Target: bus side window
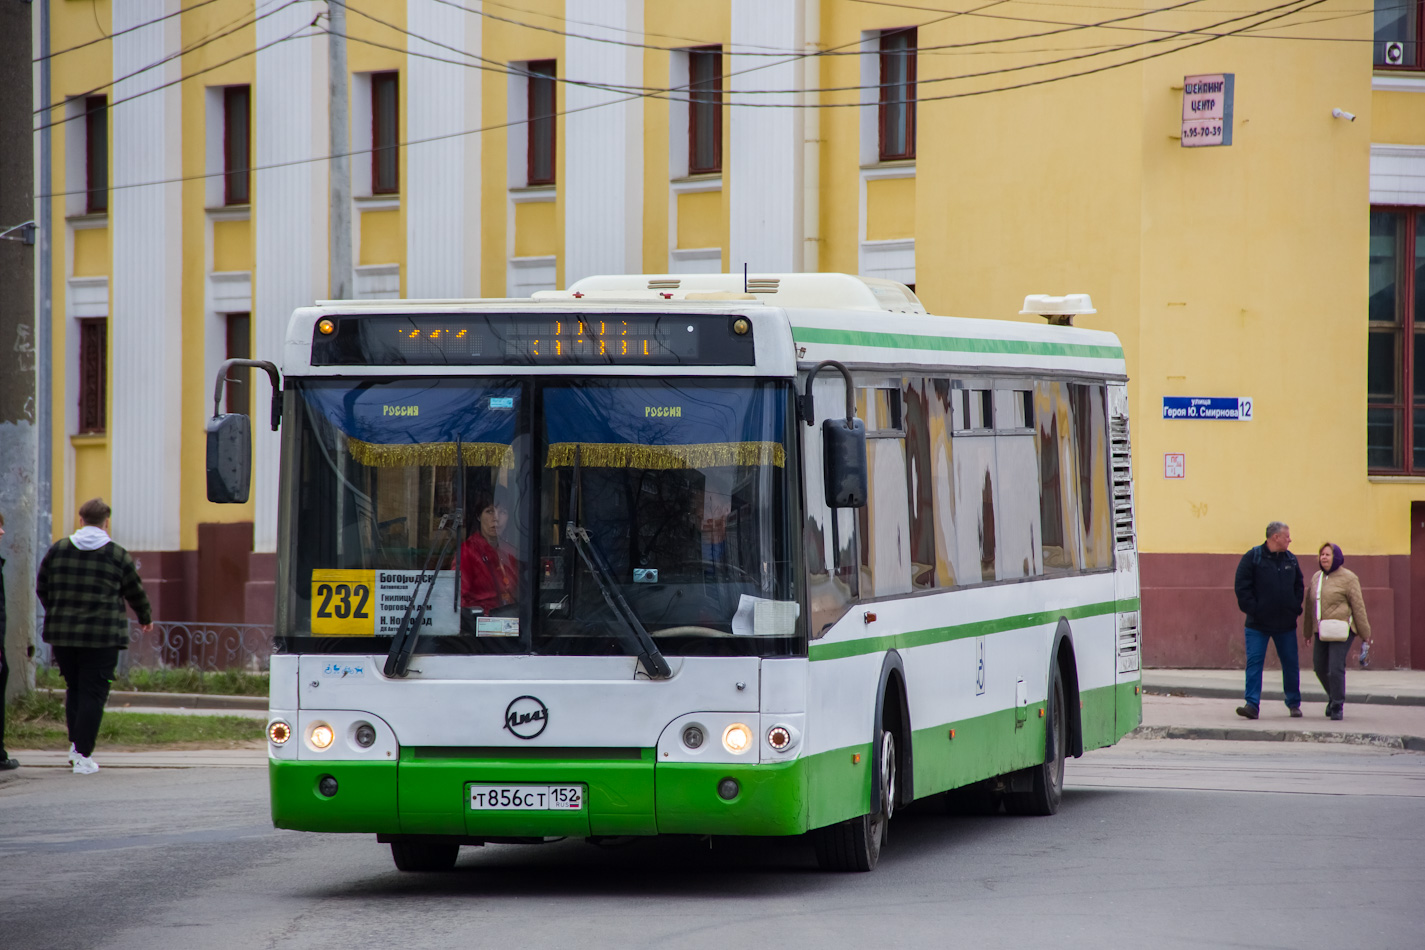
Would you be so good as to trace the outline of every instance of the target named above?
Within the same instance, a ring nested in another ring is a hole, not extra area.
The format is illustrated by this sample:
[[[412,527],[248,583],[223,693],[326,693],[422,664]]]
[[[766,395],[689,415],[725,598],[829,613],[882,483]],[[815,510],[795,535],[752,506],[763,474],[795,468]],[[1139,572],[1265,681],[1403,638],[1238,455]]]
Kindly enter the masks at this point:
[[[806,508],[804,538],[810,620],[809,629],[812,640],[823,636],[829,627],[843,616],[858,596],[858,567],[856,531],[858,509],[830,509],[826,502],[822,477],[823,463],[822,437],[818,418],[816,426],[799,425],[803,447]],[[814,402],[817,407],[843,407],[845,402],[844,382],[839,375],[825,374],[817,378],[813,388]]]
[[[1100,385],[1072,384],[1069,388],[1074,411],[1074,435],[1073,444],[1079,477],[1078,503],[1082,527],[1083,569],[1089,570],[1113,567],[1112,517],[1105,387]]]
[[[996,574],[1000,579],[1035,576],[1042,573],[1042,548],[1039,542],[1040,490],[1034,432],[1024,426],[1024,391],[1010,388],[998,388],[992,391],[996,427],[995,448],[998,485]]]
[[[935,512],[935,496],[931,471],[930,403],[934,396],[930,391],[931,381],[921,378],[912,378],[905,381],[902,397],[902,426],[905,432],[906,470],[906,487],[909,504],[909,554],[912,573],[911,582],[913,589],[929,589],[937,586]]]
[[[867,433],[868,479],[867,505],[858,511],[861,564],[861,595],[862,599],[907,593],[911,590],[911,569],[908,545],[910,529],[910,505],[907,489],[906,435],[901,427],[901,390],[898,378],[891,387],[879,381],[871,387],[858,389],[858,415],[865,421]]]
[[[1074,410],[1069,394],[1069,384],[1060,382],[1036,383],[1036,434],[1040,479],[1040,517],[1044,572],[1051,575],[1064,575],[1078,572],[1082,565],[1077,454],[1074,450]]]
[[[997,513],[998,497],[993,420],[993,406],[987,382],[955,380],[952,384],[952,404],[956,405],[953,456],[953,503],[955,514],[955,563],[960,584],[975,584],[996,580],[997,549]]]
[[[948,379],[928,380],[926,389],[929,462],[929,483],[927,487],[933,506],[935,586],[945,588],[956,586],[959,577],[956,567],[957,546],[953,459],[955,444],[952,433],[955,429],[955,400],[963,397],[963,390],[953,390]]]

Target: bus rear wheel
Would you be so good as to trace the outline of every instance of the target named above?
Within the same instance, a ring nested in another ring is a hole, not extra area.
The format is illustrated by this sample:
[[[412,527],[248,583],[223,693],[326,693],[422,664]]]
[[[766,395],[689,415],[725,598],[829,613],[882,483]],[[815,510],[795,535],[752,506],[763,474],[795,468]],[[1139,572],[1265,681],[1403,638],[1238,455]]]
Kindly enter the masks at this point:
[[[1004,797],[1006,811],[1011,814],[1048,816],[1057,813],[1062,797],[1064,768],[1067,751],[1067,723],[1065,691],[1058,664],[1052,666],[1046,727],[1047,733],[1045,762],[1029,770],[1031,781],[1028,790],[1007,792]]]
[[[432,842],[416,840],[392,841],[390,845],[394,863],[398,870],[405,872],[435,872],[452,870],[458,857],[459,845],[440,842]]]
[[[823,828],[817,829],[812,833],[818,864],[822,870],[845,872],[874,870],[887,835],[888,823],[894,812],[899,782],[895,734],[888,730],[882,730],[879,748],[880,769],[879,774],[881,809],[875,814],[867,814]]]

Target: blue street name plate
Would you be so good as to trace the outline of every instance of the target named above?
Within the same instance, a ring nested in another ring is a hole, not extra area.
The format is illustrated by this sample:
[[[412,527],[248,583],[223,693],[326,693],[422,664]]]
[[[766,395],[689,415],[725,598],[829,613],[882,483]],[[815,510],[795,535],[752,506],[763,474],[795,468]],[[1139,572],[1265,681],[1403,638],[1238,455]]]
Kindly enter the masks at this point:
[[[1178,419],[1250,421],[1253,417],[1253,397],[1176,397],[1164,396],[1162,419]]]

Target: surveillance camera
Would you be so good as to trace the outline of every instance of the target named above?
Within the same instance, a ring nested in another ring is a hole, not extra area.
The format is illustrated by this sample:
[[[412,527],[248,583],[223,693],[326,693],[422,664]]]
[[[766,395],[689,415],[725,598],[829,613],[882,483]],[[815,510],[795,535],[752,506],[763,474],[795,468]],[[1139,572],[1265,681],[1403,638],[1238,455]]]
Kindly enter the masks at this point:
[[[1339,108],[1333,108],[1332,115],[1335,118],[1342,118],[1354,122],[1356,118],[1355,114],[1346,111],[1338,107]]]

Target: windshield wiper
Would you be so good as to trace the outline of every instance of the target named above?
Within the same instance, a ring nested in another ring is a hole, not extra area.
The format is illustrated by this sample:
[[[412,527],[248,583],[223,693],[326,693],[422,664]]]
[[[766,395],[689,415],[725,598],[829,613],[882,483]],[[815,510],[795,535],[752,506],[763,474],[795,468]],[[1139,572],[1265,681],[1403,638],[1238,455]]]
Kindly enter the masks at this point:
[[[571,520],[566,524],[566,532],[595,580],[606,602],[638,649],[637,658],[651,678],[663,679],[672,676],[671,668],[642,624],[612,580],[611,571],[598,548],[591,539],[586,529]]]
[[[672,669],[614,582],[611,570],[598,547],[585,529],[575,519],[579,516],[582,497],[580,461],[580,452],[576,446],[572,477],[573,481],[570,509],[571,518],[566,525],[566,534],[594,578],[605,601],[623,629],[625,644],[641,663],[650,678],[663,679],[671,677]]]
[[[432,558],[428,555],[425,567],[412,589],[410,598],[395,634],[384,667],[384,674],[388,677],[406,677],[409,663],[419,637],[419,631],[432,594],[437,571],[431,570]],[[434,565],[438,569],[450,547],[451,541],[458,536],[460,526],[463,520],[463,508],[459,508],[441,517],[437,530],[447,530],[447,535],[438,555],[434,556]],[[425,589],[425,594],[418,608],[416,605],[423,585]]]

